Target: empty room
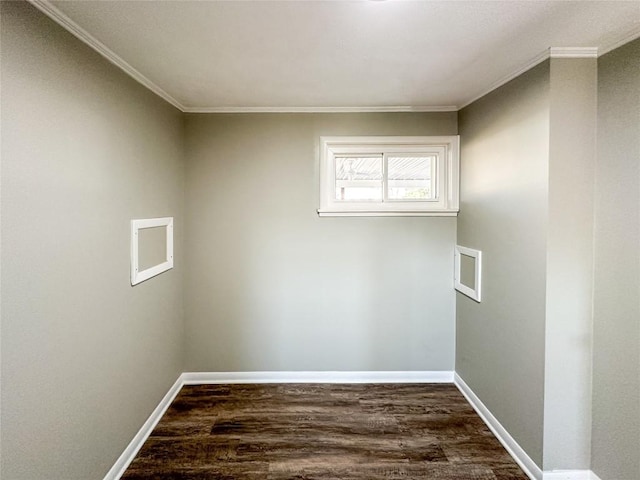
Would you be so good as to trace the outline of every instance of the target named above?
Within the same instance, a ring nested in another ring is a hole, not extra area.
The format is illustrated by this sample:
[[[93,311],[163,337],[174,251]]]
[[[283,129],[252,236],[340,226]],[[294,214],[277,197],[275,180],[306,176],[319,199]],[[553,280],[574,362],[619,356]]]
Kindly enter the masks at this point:
[[[83,1],[0,1],[0,476],[3,480],[424,479],[455,480],[640,480],[640,1],[255,1]]]

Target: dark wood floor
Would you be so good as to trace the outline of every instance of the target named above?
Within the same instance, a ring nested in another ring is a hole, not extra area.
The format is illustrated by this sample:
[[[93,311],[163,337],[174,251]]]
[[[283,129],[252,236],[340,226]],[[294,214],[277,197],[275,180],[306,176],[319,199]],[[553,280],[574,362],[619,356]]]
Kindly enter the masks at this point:
[[[418,479],[457,480],[523,480],[527,478],[455,387],[449,384],[395,384],[373,385],[280,384],[276,385],[213,385],[185,386],[154,430],[122,478],[127,480],[258,479],[264,480],[307,479],[337,480]]]

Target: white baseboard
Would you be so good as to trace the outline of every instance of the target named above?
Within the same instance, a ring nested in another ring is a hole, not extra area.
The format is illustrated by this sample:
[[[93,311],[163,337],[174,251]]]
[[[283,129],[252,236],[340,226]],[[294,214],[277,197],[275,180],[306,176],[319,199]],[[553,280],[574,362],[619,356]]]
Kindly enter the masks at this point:
[[[450,371],[386,371],[336,372],[318,371],[296,372],[290,371],[286,372],[185,372],[183,376],[184,384],[267,383],[453,383],[454,372]]]
[[[328,372],[314,371],[312,372],[186,372],[181,374],[106,475],[103,480],[118,480],[123,474],[168,408],[184,385],[211,384],[268,383],[454,383],[505,448],[531,480],[600,480],[596,474],[588,470],[564,470],[543,472],[510,435],[458,374],[451,371],[400,371]]]
[[[104,480],[118,480],[123,474],[168,408],[184,385],[210,384],[257,383],[453,383],[454,371],[397,371],[379,372],[375,371],[355,372],[332,372],[314,371],[312,372],[188,372],[182,373],[149,417],[104,478]]]
[[[157,424],[179,392],[183,385],[182,374],[172,386],[131,441],[104,478],[104,480],[117,480],[121,477]]]
[[[476,411],[481,418],[505,448],[531,480],[543,480],[543,472],[513,438],[469,387],[459,375],[455,372],[454,379],[454,383]]]
[[[589,470],[555,470],[551,471],[543,471],[543,480],[600,480],[596,474]]]
[[[508,432],[500,423],[459,375],[455,372],[454,379],[454,383],[476,411],[481,418],[525,473],[532,480],[600,480],[596,474],[589,470],[564,470],[542,471]]]

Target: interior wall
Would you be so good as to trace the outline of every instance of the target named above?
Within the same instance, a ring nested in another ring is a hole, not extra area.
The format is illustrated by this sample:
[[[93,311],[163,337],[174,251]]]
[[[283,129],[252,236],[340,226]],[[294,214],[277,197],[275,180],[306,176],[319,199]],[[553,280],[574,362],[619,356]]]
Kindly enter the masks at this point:
[[[567,469],[584,470],[590,467],[592,320],[593,288],[593,205],[596,146],[597,90],[597,60],[593,58],[551,58],[550,63],[550,107],[549,182],[547,248],[546,319],[545,328],[544,470]]]
[[[283,114],[187,115],[186,126],[187,183],[186,188],[186,241],[185,306],[187,369],[197,371],[283,371],[454,370],[454,338],[453,247],[455,243],[456,218],[318,217],[319,196],[319,136],[324,135],[448,135],[458,133],[456,112],[439,113],[347,114]]]
[[[457,308],[456,371],[520,445],[538,465],[542,465],[545,328],[546,258],[548,207],[549,111],[549,64],[548,60],[458,112],[461,138],[461,207],[457,227],[457,244],[483,251],[482,264],[482,302],[478,303],[457,292]]]
[[[183,115],[144,88],[26,2],[1,2],[2,121],[2,254],[2,332],[2,478],[14,480],[91,479],[103,477],[182,371],[183,343],[182,295]],[[158,216],[175,216],[176,268],[137,286],[129,285],[130,219]]]
[[[594,296],[592,470],[603,479],[631,480],[640,478],[640,343],[640,80],[640,40],[636,40],[599,58],[598,63],[598,156],[595,201],[595,271]]]

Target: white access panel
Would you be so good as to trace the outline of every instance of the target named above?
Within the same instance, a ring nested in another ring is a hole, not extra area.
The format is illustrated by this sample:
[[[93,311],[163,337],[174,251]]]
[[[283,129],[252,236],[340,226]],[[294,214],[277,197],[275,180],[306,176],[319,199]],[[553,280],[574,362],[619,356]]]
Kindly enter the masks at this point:
[[[135,219],[131,221],[131,285],[133,286],[168,270],[173,268],[173,217],[162,217],[164,218],[140,219]],[[139,230],[147,228],[155,228],[157,227],[165,227],[166,233],[166,248],[165,261],[141,271],[139,269]]]
[[[478,302],[481,302],[482,259],[482,253],[481,251],[462,246],[456,245],[455,249],[454,270],[454,285],[456,290]],[[462,282],[461,267],[463,255],[473,258],[475,266],[474,273],[474,285],[466,285]]]

